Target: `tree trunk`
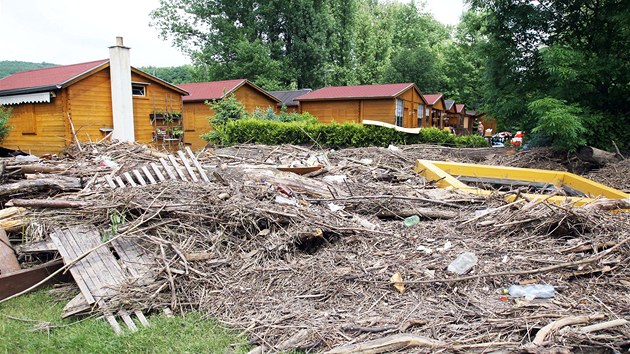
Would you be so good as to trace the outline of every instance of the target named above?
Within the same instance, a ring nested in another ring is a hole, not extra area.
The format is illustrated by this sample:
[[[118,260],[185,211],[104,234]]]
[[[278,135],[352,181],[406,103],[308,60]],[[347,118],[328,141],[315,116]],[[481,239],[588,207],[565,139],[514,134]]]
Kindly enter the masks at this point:
[[[602,166],[603,166],[609,163],[615,163],[619,161],[619,159],[616,154],[595,148],[593,147],[587,146],[580,149],[577,153],[578,158],[584,161]]]
[[[20,207],[37,208],[80,208],[92,205],[91,203],[83,201],[78,201],[58,199],[12,199],[5,205],[10,206]]]
[[[60,190],[79,190],[82,186],[79,178],[72,178],[67,177],[63,178],[45,178],[29,180],[24,180],[4,185],[0,185],[0,197],[8,196],[15,193],[27,191],[28,192],[33,192],[48,188]]]

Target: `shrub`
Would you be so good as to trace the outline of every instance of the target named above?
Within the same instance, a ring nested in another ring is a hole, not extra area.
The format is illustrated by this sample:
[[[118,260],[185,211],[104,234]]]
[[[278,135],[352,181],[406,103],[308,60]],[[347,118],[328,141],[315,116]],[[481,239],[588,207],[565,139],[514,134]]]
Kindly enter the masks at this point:
[[[12,127],[8,125],[8,122],[11,116],[12,110],[11,108],[5,107],[0,105],[0,143],[4,140],[11,130]]]
[[[551,146],[557,149],[575,151],[578,147],[586,145],[586,141],[585,137],[587,132],[580,117],[582,110],[577,106],[573,105],[569,105],[564,101],[548,97],[533,101],[528,104],[528,108],[537,118],[537,126],[531,131],[541,136],[540,141],[550,141]]]
[[[250,143],[271,145],[288,144],[302,144],[315,143],[321,146],[332,148],[382,146],[421,143],[430,143],[462,147],[478,147],[487,146],[486,140],[479,136],[457,136],[435,128],[422,129],[419,134],[409,134],[397,131],[389,128],[352,123],[339,124],[335,123],[327,124],[315,123],[307,116],[295,121],[284,122],[268,119],[259,119],[249,118],[237,120],[231,120],[213,132],[201,136],[207,141],[223,145],[232,145],[242,143]]]
[[[213,128],[219,125],[223,125],[232,120],[237,120],[245,118],[248,116],[242,103],[232,94],[230,94],[222,99],[214,102],[206,102],[214,111],[214,115],[210,118],[210,122]]]

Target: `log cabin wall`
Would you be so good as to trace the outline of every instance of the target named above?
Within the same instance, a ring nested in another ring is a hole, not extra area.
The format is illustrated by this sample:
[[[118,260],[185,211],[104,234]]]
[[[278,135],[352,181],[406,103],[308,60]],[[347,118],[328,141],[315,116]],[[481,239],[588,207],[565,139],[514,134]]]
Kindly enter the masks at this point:
[[[11,130],[2,143],[2,146],[11,149],[17,149],[37,155],[41,155],[49,153],[59,153],[66,147],[69,136],[69,130],[66,115],[66,102],[67,94],[65,90],[56,91],[56,97],[51,98],[51,103],[27,103],[7,106],[12,109],[12,113],[7,125],[11,126]]]
[[[81,141],[100,141],[107,133],[100,130],[103,129],[113,129],[112,102],[109,67],[85,78],[66,88],[68,95],[67,113],[71,116],[77,137]],[[69,138],[72,139],[70,131],[68,132]]]
[[[418,127],[418,113],[419,105],[424,105],[423,99],[414,87],[411,87],[395,97],[389,98],[363,98],[343,100],[333,99],[311,100],[305,100],[300,102],[300,108],[301,112],[307,112],[314,116],[322,123],[360,123],[364,120],[372,120],[392,124],[396,123],[395,115],[396,113],[396,99],[403,100],[404,113],[403,114],[403,126],[409,128]]]
[[[368,100],[366,99],[361,101],[362,103],[360,115],[362,119],[359,122],[363,120],[371,120],[378,121],[391,124],[395,124],[395,99],[387,98],[389,99],[380,99]]]
[[[278,112],[277,101],[273,100],[269,97],[257,90],[247,84],[244,84],[234,91],[235,98],[244,105],[245,109],[248,113],[253,113],[257,108],[263,111],[267,111],[271,107],[276,113]]]
[[[179,113],[182,117],[183,106],[182,99],[182,95],[178,92],[157,82],[148,80],[144,77],[132,71],[132,83],[149,83],[145,87],[145,96],[133,95],[134,124],[136,141],[140,143],[149,143],[153,142],[153,133],[155,129],[155,123],[151,119],[151,113],[160,112]],[[172,123],[173,126],[181,126],[184,120]]]
[[[189,101],[183,103],[183,110],[184,142],[193,149],[200,149],[207,145],[207,142],[200,137],[200,135],[210,132],[211,128],[209,120],[215,113],[210,106],[204,103],[206,101]],[[270,107],[274,109],[274,112],[278,113],[277,102],[272,99],[258,90],[245,83],[232,92],[238,101],[242,103],[246,111],[251,114],[258,109],[264,111]]]
[[[300,106],[302,112],[307,112],[317,118],[320,123],[330,123],[334,122],[339,123],[360,123],[361,100],[356,100],[337,100],[315,101],[301,101]],[[393,110],[391,114],[393,118]]]
[[[418,105],[423,103],[422,99],[419,94],[414,88],[410,88],[396,98],[404,100],[404,113],[403,126],[407,128],[414,128],[418,127]]]
[[[193,149],[199,149],[205,146],[208,143],[200,137],[200,135],[211,131],[209,119],[214,115],[213,109],[202,101],[197,101],[193,102],[185,102],[183,114],[184,118],[184,138],[185,144],[190,146]]]

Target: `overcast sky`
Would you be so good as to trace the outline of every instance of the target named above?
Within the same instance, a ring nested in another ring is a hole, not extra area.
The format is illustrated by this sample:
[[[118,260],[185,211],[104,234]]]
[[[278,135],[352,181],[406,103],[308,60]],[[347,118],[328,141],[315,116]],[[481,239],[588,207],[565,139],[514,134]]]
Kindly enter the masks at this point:
[[[116,36],[123,36],[125,45],[131,47],[131,61],[133,66],[175,66],[189,63],[188,58],[172,47],[169,43],[158,38],[158,30],[149,26],[149,12],[158,6],[160,0],[108,0],[102,1],[80,0],[0,0],[0,60],[14,60],[36,62],[47,62],[64,65],[108,58],[108,47],[114,44]],[[437,20],[447,24],[457,23],[462,12],[462,0],[426,0],[428,8],[435,16]]]

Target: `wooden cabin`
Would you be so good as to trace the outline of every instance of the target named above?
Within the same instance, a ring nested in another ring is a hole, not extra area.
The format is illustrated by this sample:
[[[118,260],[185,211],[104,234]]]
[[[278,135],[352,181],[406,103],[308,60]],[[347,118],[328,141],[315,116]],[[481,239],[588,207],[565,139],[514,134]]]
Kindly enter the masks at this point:
[[[457,134],[463,134],[463,120],[460,114],[457,113],[456,104],[454,100],[445,100],[445,109],[447,121],[446,124],[450,126],[454,127]]]
[[[465,104],[456,104],[456,110],[457,114],[459,114],[462,120],[462,122],[461,126],[465,134],[470,134],[475,133],[477,132],[473,132],[473,120],[470,116],[466,115],[465,106]]]
[[[157,111],[182,112],[182,96],[188,93],[178,87],[130,66],[119,66],[119,58],[107,59],[77,64],[26,71],[13,74],[0,80],[0,104],[13,110],[8,124],[13,128],[1,145],[6,148],[17,149],[37,155],[60,153],[75,141],[73,131],[80,142],[96,142],[110,136],[114,139],[144,143],[153,143],[155,128],[151,116]],[[122,39],[120,45],[111,48],[128,52],[128,48],[122,46]]]
[[[189,96],[184,97],[184,118],[185,144],[194,149],[198,149],[207,145],[207,142],[199,136],[211,131],[209,119],[213,116],[214,112],[207,102],[211,102],[220,100],[229,95],[234,95],[238,101],[242,103],[248,113],[252,113],[257,109],[265,111],[271,108],[277,113],[277,106],[280,101],[275,97],[259,87],[245,79],[183,84],[178,86],[189,92]]]
[[[498,133],[497,128],[497,122],[496,118],[488,117],[486,113],[481,113],[474,111],[469,111],[465,113],[470,116],[472,120],[476,119],[484,125],[484,129],[492,129],[491,135]]]
[[[267,91],[272,95],[277,98],[280,102],[278,104],[278,109],[281,110],[283,106],[287,113],[300,113],[299,105],[299,101],[294,99],[298,97],[306,94],[311,92],[311,89],[301,89],[299,90],[275,91]]]
[[[349,86],[326,87],[296,98],[300,103],[300,111],[310,113],[323,123],[344,123],[349,122],[360,123],[364,120],[372,120],[407,128],[418,128],[424,117],[423,113],[426,102],[417,86],[412,83],[401,83],[399,84],[388,84]]]
[[[425,94],[423,96],[427,103],[426,111],[425,115],[425,119],[423,127],[433,127],[441,129],[445,127],[446,111],[444,98],[442,94]]]

